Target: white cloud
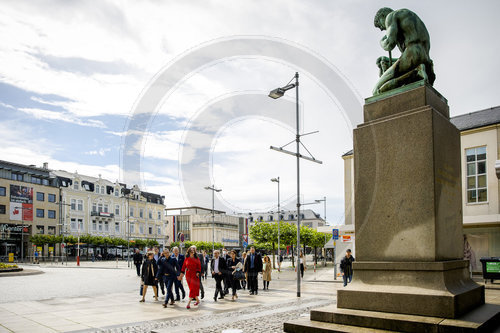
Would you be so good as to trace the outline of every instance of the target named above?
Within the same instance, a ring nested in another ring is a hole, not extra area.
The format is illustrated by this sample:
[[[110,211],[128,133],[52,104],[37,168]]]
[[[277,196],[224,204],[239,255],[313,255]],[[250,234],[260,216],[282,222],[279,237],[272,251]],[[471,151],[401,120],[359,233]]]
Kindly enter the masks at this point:
[[[108,152],[112,150],[109,148],[101,148],[97,150],[94,150],[90,151],[84,153],[87,155],[98,155],[102,157],[106,155],[107,151]]]
[[[30,115],[37,119],[40,119],[52,121],[60,121],[75,124],[82,126],[95,127],[102,128],[106,128],[105,124],[101,121],[90,119],[86,120],[80,119],[69,113],[62,111],[63,112],[46,110],[35,108],[19,108],[18,110]]]

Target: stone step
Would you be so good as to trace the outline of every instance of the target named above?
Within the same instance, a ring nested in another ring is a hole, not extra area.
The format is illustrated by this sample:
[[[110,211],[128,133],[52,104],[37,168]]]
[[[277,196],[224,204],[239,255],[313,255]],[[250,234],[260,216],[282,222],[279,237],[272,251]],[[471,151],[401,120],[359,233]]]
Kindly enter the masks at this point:
[[[336,305],[332,305],[312,310],[309,321],[301,321],[301,327],[307,324],[312,325],[311,330],[321,324],[333,324],[334,326],[324,326],[333,329],[329,331],[325,330],[324,332],[336,332],[335,329],[345,329],[338,332],[364,332],[363,329],[376,332],[377,330],[386,331],[393,331],[415,333],[421,332],[442,333],[452,333],[459,332],[463,333],[484,332],[498,332],[500,325],[500,305],[494,304],[485,304],[456,319],[450,319],[424,316],[368,311],[337,308]],[[307,332],[307,330],[291,330],[288,332]],[[296,327],[292,325],[297,322],[292,322],[290,327]]]
[[[289,322],[284,322],[284,331],[290,333],[312,333],[310,332],[318,333],[364,333],[393,332],[395,331],[379,330],[380,329],[367,328],[323,322],[315,321],[311,320],[307,318],[302,318]]]

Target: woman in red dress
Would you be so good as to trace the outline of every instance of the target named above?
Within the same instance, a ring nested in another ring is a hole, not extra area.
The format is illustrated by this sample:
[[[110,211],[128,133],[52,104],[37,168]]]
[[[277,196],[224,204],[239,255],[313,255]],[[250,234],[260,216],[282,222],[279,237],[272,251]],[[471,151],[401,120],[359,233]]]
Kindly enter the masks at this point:
[[[197,256],[195,249],[192,247],[190,247],[187,252],[181,271],[181,275],[177,278],[181,281],[185,274],[189,290],[189,301],[186,308],[190,310],[190,304],[192,299],[195,297],[196,301],[194,305],[198,305],[200,302],[198,297],[200,288],[200,283],[201,265],[200,261]]]

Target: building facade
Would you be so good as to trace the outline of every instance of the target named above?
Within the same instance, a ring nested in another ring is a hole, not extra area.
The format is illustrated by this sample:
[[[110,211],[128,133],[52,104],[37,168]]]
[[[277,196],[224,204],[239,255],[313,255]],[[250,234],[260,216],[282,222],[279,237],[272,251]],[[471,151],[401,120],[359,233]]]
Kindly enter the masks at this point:
[[[24,165],[0,160],[0,257],[5,260],[9,253],[13,253],[17,259],[33,256],[34,250],[33,245],[29,242],[30,236],[40,234],[59,235],[59,191],[56,180],[50,173],[46,164],[42,167],[37,167],[33,165]],[[41,248],[41,256],[55,255],[56,249],[46,246]]]
[[[450,118],[451,122],[460,130],[461,138],[461,163],[463,222],[464,244],[464,257],[470,259],[472,271],[481,271],[480,257],[500,256],[500,182],[497,168],[500,168],[500,107],[492,108]],[[354,224],[354,170],[353,151],[351,150],[342,156],[344,163],[345,186],[344,190],[345,200],[345,224]]]
[[[60,170],[53,170],[52,173],[60,185],[62,198],[63,233],[76,236],[84,234],[107,237],[117,237],[125,239],[155,239],[162,247],[168,243],[170,236],[168,232],[167,222],[164,216],[164,197],[157,194],[141,191],[136,184],[130,189],[124,184],[117,181],[113,182],[100,177],[93,177]]]
[[[172,224],[172,230],[174,241],[179,241],[178,236],[181,232],[184,236],[186,241],[199,241],[212,242],[215,237],[215,242],[221,242],[225,247],[232,248],[241,247],[241,236],[244,231],[244,217],[228,215],[225,212],[216,210],[214,212],[215,225],[212,220],[212,210],[200,207],[183,207],[181,208],[175,208],[167,209],[167,221]]]
[[[244,215],[248,220],[251,227],[257,222],[274,222],[281,221],[291,223],[297,223],[297,210],[283,210],[280,212],[252,213]],[[318,230],[318,228],[325,226],[326,224],[325,220],[321,216],[310,209],[301,210],[301,225],[302,225]]]

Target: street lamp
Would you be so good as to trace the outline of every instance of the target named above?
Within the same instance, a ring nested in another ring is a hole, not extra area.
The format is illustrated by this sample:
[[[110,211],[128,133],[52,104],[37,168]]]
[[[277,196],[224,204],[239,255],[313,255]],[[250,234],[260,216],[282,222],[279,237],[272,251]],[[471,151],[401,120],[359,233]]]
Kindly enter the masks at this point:
[[[296,153],[282,149],[287,145],[280,147],[269,147],[273,150],[296,156],[297,182],[297,242],[296,246],[297,252],[296,266],[297,276],[297,297],[300,297],[300,246],[300,223],[301,219],[300,208],[300,158],[302,158],[321,164],[323,163],[311,156],[311,157],[304,156],[300,154],[300,145],[302,144],[300,141],[301,133],[300,135],[299,114],[299,74],[297,71],[294,76],[295,80],[295,83],[290,83],[293,79],[288,84],[283,87],[277,88],[273,90],[269,93],[269,97],[276,99],[282,97],[286,91],[295,88],[296,90],[296,136],[295,140],[296,144]],[[309,135],[316,132],[308,133]],[[307,135],[305,133],[301,136]],[[306,151],[308,151],[306,147]]]
[[[215,222],[214,203],[214,192],[220,192],[223,190],[221,189],[217,189],[216,190],[215,185],[210,186],[204,187],[205,190],[211,190],[212,192],[212,213],[213,231],[213,247],[212,256],[215,249]]]
[[[276,182],[278,186],[278,265],[279,269],[278,271],[280,274],[280,224],[281,220],[280,215],[281,215],[280,204],[280,177],[276,177],[278,178],[273,178],[272,177],[271,182]],[[279,276],[278,274],[278,278],[279,280]]]

